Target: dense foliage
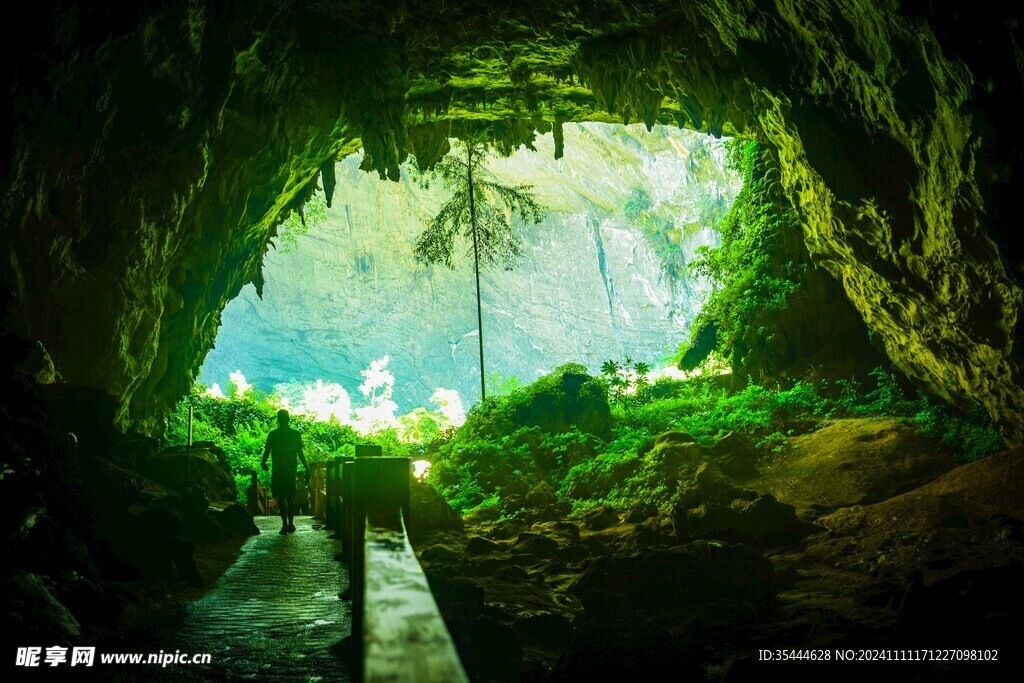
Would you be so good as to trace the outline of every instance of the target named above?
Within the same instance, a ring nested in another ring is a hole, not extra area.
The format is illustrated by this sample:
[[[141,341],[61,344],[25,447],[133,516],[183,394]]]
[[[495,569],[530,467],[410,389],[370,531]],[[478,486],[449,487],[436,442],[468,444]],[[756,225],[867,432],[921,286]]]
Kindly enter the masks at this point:
[[[498,266],[510,270],[522,254],[521,238],[511,225],[510,218],[516,214],[524,222],[540,222],[541,207],[534,198],[529,185],[508,186],[498,182],[487,173],[484,164],[489,152],[483,142],[471,141],[457,143],[457,153],[445,156],[432,170],[451,194],[429,222],[417,241],[415,253],[418,260],[430,264],[442,263],[452,269],[455,243],[460,236],[465,237],[476,266]],[[429,180],[430,175],[423,175],[423,181]]]
[[[656,436],[672,429],[686,432],[707,448],[732,431],[748,436],[765,459],[785,449],[787,438],[814,430],[826,420],[844,417],[886,416],[902,418],[961,460],[970,461],[1001,449],[1001,437],[981,410],[966,415],[921,393],[907,394],[893,375],[878,368],[865,384],[850,380],[797,381],[785,387],[767,387],[752,383],[738,390],[730,389],[730,377],[715,369],[684,380],[664,378],[647,382],[647,367],[609,362],[602,377],[594,379],[592,386],[611,398],[611,432],[601,435],[567,422],[556,429],[541,429],[513,418],[526,406],[560,389],[561,375],[581,370],[566,368],[500,398],[493,398],[471,411],[465,426],[429,455],[433,462],[430,480],[461,514],[485,506],[501,508],[509,496],[519,496],[540,482],[546,482],[578,512],[603,503],[623,507],[639,504],[670,505],[675,493],[659,462],[648,453]]]
[[[624,508],[639,504],[671,506],[676,486],[651,448],[657,436],[667,431],[683,431],[708,448],[732,431],[747,436],[764,459],[784,450],[790,437],[813,431],[831,418],[879,416],[902,418],[956,457],[967,462],[995,452],[1003,446],[999,434],[980,408],[966,415],[921,393],[908,393],[894,375],[877,368],[866,383],[852,380],[803,380],[769,388],[752,382],[736,390],[720,359],[713,357],[689,379],[651,378],[652,370],[642,362],[606,362],[601,377],[589,377],[583,365],[568,364],[526,386],[509,380],[506,395],[493,396],[471,408],[461,429],[448,428],[442,412],[420,408],[402,416],[394,423],[364,436],[334,418],[324,421],[293,413],[293,426],[302,432],[307,458],[312,463],[352,454],[357,443],[381,444],[386,454],[431,460],[429,480],[460,513],[490,506],[507,513],[509,501],[544,483],[578,512],[603,503]],[[279,396],[231,387],[228,397],[212,397],[198,388],[180,404],[170,418],[164,440],[174,444],[186,442],[188,406],[194,409],[193,440],[213,442],[226,452],[242,499],[252,471],[257,471],[266,486],[269,474],[258,470],[263,446],[282,402]]]
[[[193,442],[210,441],[224,450],[234,473],[240,501],[244,500],[250,472],[257,471],[262,485],[270,487],[270,473],[261,471],[259,466],[267,435],[276,425],[276,413],[281,407],[280,397],[261,393],[255,390],[229,392],[229,396],[222,398],[210,396],[197,386],[190,395],[180,402],[168,420],[164,440],[169,444],[185,444],[187,439],[189,405],[193,407]],[[423,452],[424,446],[442,435],[441,421],[435,412],[421,408],[399,418],[400,426],[380,429],[367,436],[360,435],[351,426],[342,424],[335,419],[324,421],[293,413],[290,425],[301,433],[307,461],[311,464],[342,456],[353,456],[355,444],[376,444],[382,446],[386,455],[417,457]]]
[[[778,188],[775,164],[768,150],[756,142],[736,139],[727,142],[726,166],[740,174],[744,185],[729,210],[717,226],[721,241],[718,247],[699,247],[696,259],[687,266],[690,273],[709,279],[714,289],[693,326],[695,339],[703,329],[713,328],[717,335],[717,347],[735,369],[741,366],[749,344],[746,340],[766,333],[766,320],[785,307],[790,296],[799,286],[804,261],[800,227],[791,207]],[[707,353],[693,358],[690,367],[695,367]]]

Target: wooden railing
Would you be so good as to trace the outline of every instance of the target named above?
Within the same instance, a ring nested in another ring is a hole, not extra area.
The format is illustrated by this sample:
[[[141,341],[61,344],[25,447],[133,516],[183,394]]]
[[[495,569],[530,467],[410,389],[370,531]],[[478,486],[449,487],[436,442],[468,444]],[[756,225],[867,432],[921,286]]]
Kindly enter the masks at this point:
[[[451,681],[457,683],[468,680],[422,570],[406,535],[409,512],[410,458],[360,457],[355,458],[334,460],[326,465],[325,510],[328,528],[334,529],[342,541],[342,552],[349,562],[350,590],[353,606],[352,632],[354,644],[359,651],[354,660],[360,670],[354,672],[356,679],[368,682],[401,681]]]
[[[309,484],[310,506],[309,514],[322,520],[325,516],[326,498],[326,491],[325,484],[327,467],[328,463],[324,462],[316,462],[310,468],[310,480]]]
[[[258,472],[254,470],[250,472],[251,482],[247,490],[247,504],[250,514],[254,516],[269,515],[271,510],[269,493],[260,483],[258,477]]]

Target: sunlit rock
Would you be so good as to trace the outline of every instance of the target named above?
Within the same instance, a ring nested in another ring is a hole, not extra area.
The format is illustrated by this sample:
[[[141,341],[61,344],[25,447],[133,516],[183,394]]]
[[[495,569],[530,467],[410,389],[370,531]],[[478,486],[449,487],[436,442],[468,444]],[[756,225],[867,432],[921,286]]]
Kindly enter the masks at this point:
[[[707,287],[680,271],[699,246],[717,243],[711,221],[722,215],[738,189],[736,175],[725,169],[722,142],[687,130],[576,123],[565,126],[566,156],[555,161],[551,135],[538,138],[536,152],[521,149],[510,157],[493,159],[485,165],[502,183],[534,185],[538,200],[548,208],[540,225],[521,225],[525,255],[515,271],[485,270],[482,274],[483,318],[486,374],[529,381],[563,363],[575,360],[596,373],[604,361],[629,356],[654,364],[670,355],[685,338]],[[264,269],[263,299],[249,286],[225,310],[217,344],[202,368],[205,383],[223,382],[231,370],[241,367],[250,381],[266,392],[292,380],[337,382],[354,392],[363,368],[386,354],[395,380],[394,396],[402,412],[427,403],[438,387],[457,390],[467,404],[479,398],[478,338],[472,259],[465,242],[458,243],[455,270],[417,263],[412,255],[417,237],[447,195],[439,180],[425,188],[405,176],[399,183],[385,183],[359,170],[360,159],[352,156],[336,166],[338,189],[325,223],[301,236],[286,253],[269,252]],[[490,379],[489,394],[501,385]]]

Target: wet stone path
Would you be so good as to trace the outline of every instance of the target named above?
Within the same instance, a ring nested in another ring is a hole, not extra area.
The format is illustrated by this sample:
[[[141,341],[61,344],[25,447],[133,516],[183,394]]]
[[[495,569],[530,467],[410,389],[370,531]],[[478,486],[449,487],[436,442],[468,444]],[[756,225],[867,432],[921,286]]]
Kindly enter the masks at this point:
[[[350,634],[350,605],[337,597],[348,581],[344,565],[332,559],[341,550],[338,542],[330,539],[329,532],[313,529],[312,517],[295,517],[296,533],[279,536],[280,518],[259,516],[254,520],[262,533],[247,540],[236,562],[224,573],[211,591],[189,606],[179,633],[168,639],[174,646],[163,650],[212,654],[212,664],[173,667],[181,677],[192,680],[350,681],[350,673],[338,655],[338,642]]]

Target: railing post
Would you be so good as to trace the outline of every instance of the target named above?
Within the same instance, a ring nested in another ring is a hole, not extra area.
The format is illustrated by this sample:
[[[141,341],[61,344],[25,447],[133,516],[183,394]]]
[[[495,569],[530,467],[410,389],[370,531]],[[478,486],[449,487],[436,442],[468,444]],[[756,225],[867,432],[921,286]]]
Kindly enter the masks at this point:
[[[325,515],[325,497],[323,492],[325,464],[322,462],[316,462],[313,467],[311,479],[311,494],[313,509],[313,516],[320,518]]]
[[[246,500],[249,513],[253,515],[261,514],[260,509],[260,493],[257,472],[253,469],[250,473],[250,484],[247,488],[246,493]]]
[[[340,493],[338,490],[336,474],[336,461],[332,460],[326,464],[325,481],[325,492],[326,497],[325,506],[325,524],[326,528],[337,531],[337,521],[335,515],[335,499]]]
[[[353,526],[355,486],[355,473],[354,460],[346,457],[341,464],[341,514],[339,535],[342,540],[342,556],[351,563],[353,542]]]
[[[365,534],[368,518],[390,526],[401,526],[401,512],[409,508],[409,486],[411,462],[409,458],[387,457],[356,457],[352,466],[353,492],[351,509],[352,515],[352,540],[350,556],[350,578],[353,607],[352,615],[352,633],[357,635],[356,642],[359,652],[356,660],[362,667],[365,601]],[[363,675],[360,669],[357,681]]]

